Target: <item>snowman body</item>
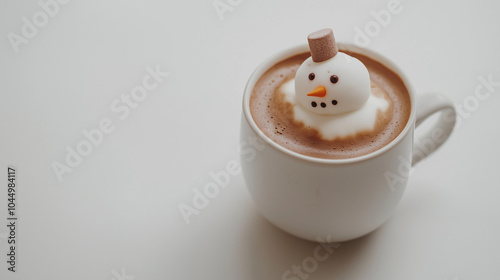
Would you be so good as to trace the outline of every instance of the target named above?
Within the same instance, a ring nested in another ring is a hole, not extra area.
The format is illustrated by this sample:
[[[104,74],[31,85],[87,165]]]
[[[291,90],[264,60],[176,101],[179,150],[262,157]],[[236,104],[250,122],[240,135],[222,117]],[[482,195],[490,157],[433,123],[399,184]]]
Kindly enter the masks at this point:
[[[332,140],[354,136],[358,133],[373,131],[377,122],[377,112],[385,112],[390,105],[389,101],[384,98],[380,94],[372,94],[372,87],[368,70],[360,60],[339,51],[331,29],[322,29],[310,34],[308,38],[311,56],[303,62],[297,70],[294,79],[284,83],[280,88],[280,92],[285,95],[285,100],[294,106],[294,121],[301,123],[308,128],[315,129],[324,140]],[[378,90],[374,85],[374,93]]]

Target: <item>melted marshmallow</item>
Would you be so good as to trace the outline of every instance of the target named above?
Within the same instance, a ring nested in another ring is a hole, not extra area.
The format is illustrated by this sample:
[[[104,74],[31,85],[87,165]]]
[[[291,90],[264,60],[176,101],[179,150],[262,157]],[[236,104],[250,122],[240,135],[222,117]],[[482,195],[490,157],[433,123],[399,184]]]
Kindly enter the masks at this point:
[[[337,138],[341,138],[355,135],[356,133],[373,130],[375,126],[377,118],[377,113],[380,109],[384,113],[389,106],[389,102],[385,99],[371,94],[366,102],[362,107],[354,111],[335,115],[320,115],[305,108],[297,99],[295,92],[295,79],[291,79],[280,86],[279,91],[285,95],[285,101],[291,103],[294,109],[294,117],[295,121],[304,123],[305,126],[312,128],[318,131],[323,139],[328,140],[333,140]]]

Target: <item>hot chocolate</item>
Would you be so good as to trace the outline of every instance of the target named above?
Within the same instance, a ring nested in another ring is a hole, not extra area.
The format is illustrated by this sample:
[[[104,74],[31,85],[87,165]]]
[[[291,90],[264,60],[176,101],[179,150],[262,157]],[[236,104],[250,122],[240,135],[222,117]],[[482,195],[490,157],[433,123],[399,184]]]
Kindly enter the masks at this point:
[[[261,76],[254,88],[250,100],[250,108],[253,119],[266,136],[287,149],[309,156],[330,159],[342,159],[358,157],[375,151],[387,145],[399,135],[406,125],[409,118],[411,107],[409,93],[399,76],[382,64],[366,56],[340,49],[339,54],[350,56],[362,62],[368,71],[369,75],[369,98],[365,96],[362,104],[367,103],[360,109],[346,112],[342,111],[333,116],[323,116],[307,112],[316,110],[321,113],[330,110],[334,110],[349,102],[333,97],[326,99],[324,86],[316,88],[307,94],[307,101],[303,102],[295,97],[295,89],[294,85],[296,73],[300,66],[312,55],[308,52],[290,57],[276,64]],[[318,75],[309,70],[303,70],[312,72],[305,76],[310,80],[319,79]],[[327,76],[332,84],[343,78],[336,75]],[[371,115],[371,121],[360,124],[360,120]]]

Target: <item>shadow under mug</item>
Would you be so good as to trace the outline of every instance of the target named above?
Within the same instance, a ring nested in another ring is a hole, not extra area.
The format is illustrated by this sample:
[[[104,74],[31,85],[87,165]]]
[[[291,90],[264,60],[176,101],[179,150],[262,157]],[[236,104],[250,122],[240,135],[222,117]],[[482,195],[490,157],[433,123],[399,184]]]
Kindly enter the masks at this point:
[[[259,78],[270,68],[277,63],[292,56],[309,51],[308,46],[304,45],[281,51],[263,62],[251,75],[244,91],[240,143],[261,143],[253,148],[253,157],[241,156],[241,166],[248,190],[260,213],[273,224],[291,234],[311,241],[340,242],[358,238],[373,231],[387,220],[399,202],[405,189],[412,166],[438,148],[450,135],[455,124],[456,114],[453,104],[447,97],[441,94],[429,94],[417,96],[406,75],[393,63],[385,57],[371,50],[346,43],[339,43],[339,49],[362,54],[381,63],[398,75],[408,90],[411,103],[411,110],[408,122],[402,132],[391,142],[377,151],[356,158],[344,159],[324,159],[307,156],[287,149],[274,142],[259,129],[251,115],[249,103],[252,91]],[[441,112],[441,117],[421,139],[414,142],[414,130],[427,118],[437,112]]]

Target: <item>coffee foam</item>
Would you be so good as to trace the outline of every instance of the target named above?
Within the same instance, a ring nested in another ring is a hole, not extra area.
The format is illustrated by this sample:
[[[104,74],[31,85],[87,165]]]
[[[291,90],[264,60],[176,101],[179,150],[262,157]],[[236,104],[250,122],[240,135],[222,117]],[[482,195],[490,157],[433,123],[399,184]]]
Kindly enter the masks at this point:
[[[356,136],[356,134],[363,132],[369,132],[375,130],[377,126],[385,125],[384,119],[384,115],[389,107],[391,100],[385,97],[384,91],[379,88],[375,85],[371,87],[372,94],[369,94],[368,100],[359,109],[345,113],[334,115],[320,115],[304,108],[303,104],[297,99],[295,88],[295,80],[292,79],[279,86],[277,94],[284,94],[284,100],[293,106],[293,116],[295,122],[302,123],[307,127],[317,130],[322,140],[333,140],[339,138],[344,138],[350,136]],[[376,118],[379,111],[382,117]]]
[[[352,158],[367,154],[377,150],[391,142],[404,128],[409,118],[411,105],[408,91],[399,77],[390,70],[378,62],[359,54],[342,51],[360,60],[368,68],[372,87],[372,95],[391,101],[385,113],[377,112],[376,123],[373,130],[358,132],[354,135],[337,138],[333,140],[325,140],[319,131],[310,127],[294,119],[295,110],[293,104],[286,100],[286,95],[281,93],[279,89],[284,83],[293,79],[298,68],[310,55],[309,53],[300,54],[281,61],[264,73],[254,87],[250,99],[250,109],[252,117],[264,134],[278,144],[292,151],[313,157],[335,159]]]

